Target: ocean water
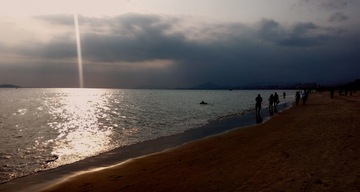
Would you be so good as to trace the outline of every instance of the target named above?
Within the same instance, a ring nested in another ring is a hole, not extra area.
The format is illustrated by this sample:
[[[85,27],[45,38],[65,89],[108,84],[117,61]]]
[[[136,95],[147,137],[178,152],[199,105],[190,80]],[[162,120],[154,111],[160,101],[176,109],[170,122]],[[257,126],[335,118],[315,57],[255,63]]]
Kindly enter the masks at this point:
[[[294,100],[295,91],[287,90],[286,100],[282,98],[282,90],[145,90],[117,89],[0,89],[0,183],[42,170],[50,169],[75,162],[113,149],[138,143],[144,141],[181,133],[187,130],[196,128],[228,116],[240,115],[245,111],[254,110],[255,98],[260,93],[264,99],[263,106],[267,106],[267,98],[276,91],[280,96],[281,103],[289,102]],[[205,101],[209,105],[200,105],[200,101]]]

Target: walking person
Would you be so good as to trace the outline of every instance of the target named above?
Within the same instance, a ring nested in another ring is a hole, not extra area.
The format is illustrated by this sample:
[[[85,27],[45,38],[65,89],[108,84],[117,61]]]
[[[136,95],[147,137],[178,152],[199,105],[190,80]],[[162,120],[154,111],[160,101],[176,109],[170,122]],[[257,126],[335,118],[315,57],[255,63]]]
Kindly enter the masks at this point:
[[[303,105],[307,104],[306,103],[307,97],[308,99],[308,95],[307,91],[304,91],[303,96],[302,94]]]
[[[258,95],[255,99],[256,103],[255,107],[256,111],[256,114],[259,114],[261,109],[261,104],[263,100],[261,96],[260,95],[259,93]]]
[[[296,100],[296,105],[299,105],[300,95],[301,94],[297,91],[295,96]]]
[[[274,97],[273,95],[274,108],[276,109],[278,104],[280,101],[279,102],[279,97],[275,91]]]

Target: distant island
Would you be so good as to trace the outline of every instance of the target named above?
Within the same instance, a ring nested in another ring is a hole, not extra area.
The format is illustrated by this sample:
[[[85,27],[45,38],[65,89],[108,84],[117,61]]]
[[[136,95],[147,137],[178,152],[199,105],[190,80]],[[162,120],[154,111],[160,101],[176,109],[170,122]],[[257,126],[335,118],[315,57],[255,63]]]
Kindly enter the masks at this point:
[[[0,88],[20,88],[20,86],[8,84],[2,84],[1,86],[0,84]]]

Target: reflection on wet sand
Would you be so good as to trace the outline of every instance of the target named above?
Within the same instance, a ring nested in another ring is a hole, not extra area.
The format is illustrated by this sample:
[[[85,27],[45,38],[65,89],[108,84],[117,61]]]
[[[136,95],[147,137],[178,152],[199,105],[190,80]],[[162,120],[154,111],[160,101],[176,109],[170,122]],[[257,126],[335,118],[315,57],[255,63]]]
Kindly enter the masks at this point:
[[[271,117],[274,113],[274,109],[273,106],[270,105],[269,108],[269,112]]]
[[[256,123],[259,124],[263,122],[263,120],[260,114],[258,112],[256,115]]]

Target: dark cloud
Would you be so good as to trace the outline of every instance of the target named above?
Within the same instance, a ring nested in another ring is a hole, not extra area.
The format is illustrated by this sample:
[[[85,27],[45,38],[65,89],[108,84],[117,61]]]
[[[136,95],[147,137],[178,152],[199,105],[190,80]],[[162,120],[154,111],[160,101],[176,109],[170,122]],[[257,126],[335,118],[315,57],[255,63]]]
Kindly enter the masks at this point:
[[[333,14],[329,17],[329,21],[332,22],[340,22],[345,21],[349,19],[348,16],[347,16],[342,12],[337,12]]]
[[[29,56],[37,57],[45,59],[63,59],[72,58],[77,56],[76,47],[76,42],[69,37],[73,34],[67,33],[66,33],[59,36],[55,36],[51,41],[47,43],[35,42],[23,44],[22,46],[11,47],[7,47],[5,48],[7,51],[16,52],[22,55]]]
[[[260,37],[267,41],[268,41],[280,46],[303,47],[308,47],[321,45],[326,43],[331,37],[331,31],[327,29],[323,33],[324,29],[317,26],[313,23],[309,22],[310,23],[299,23],[295,24],[292,28],[288,29],[281,26],[277,21],[264,19],[260,23],[260,28],[259,32]]]
[[[172,17],[164,17],[157,15],[126,14],[121,16],[100,18],[80,17],[81,39],[84,63],[85,86],[92,87],[118,87],[129,88],[145,84],[150,84],[158,86],[175,87],[191,86],[209,81],[220,84],[241,85],[256,82],[328,82],[334,79],[341,80],[358,78],[360,57],[358,53],[360,41],[358,33],[337,33],[338,29],[319,26],[311,22],[297,23],[291,26],[286,26],[272,19],[263,19],[254,26],[240,23],[204,24],[189,28],[179,28],[181,19]],[[36,75],[43,74],[57,74],[56,71],[62,74],[72,74],[70,79],[75,79],[77,66],[75,62],[70,67],[69,60],[76,60],[76,45],[72,34],[65,33],[58,36],[48,43],[39,43],[35,46],[14,47],[13,50],[19,53],[55,61],[35,67],[29,71]],[[56,17],[47,17],[47,21],[61,25],[74,25],[65,21],[68,16],[58,16]],[[156,67],[148,66],[147,61],[165,60],[172,61],[172,64]],[[16,68],[2,68],[2,72],[12,73]],[[55,80],[47,76],[47,84]]]
[[[264,39],[270,41],[278,41],[276,40],[280,38],[285,34],[283,34],[284,32],[282,28],[280,28],[280,24],[277,22],[273,20],[264,19],[260,22],[260,26],[259,35]]]
[[[298,23],[295,25],[294,25],[293,29],[293,33],[297,34],[298,35],[305,34],[310,30],[314,30],[320,28],[318,27],[314,24],[315,23],[309,22],[307,23]]]

